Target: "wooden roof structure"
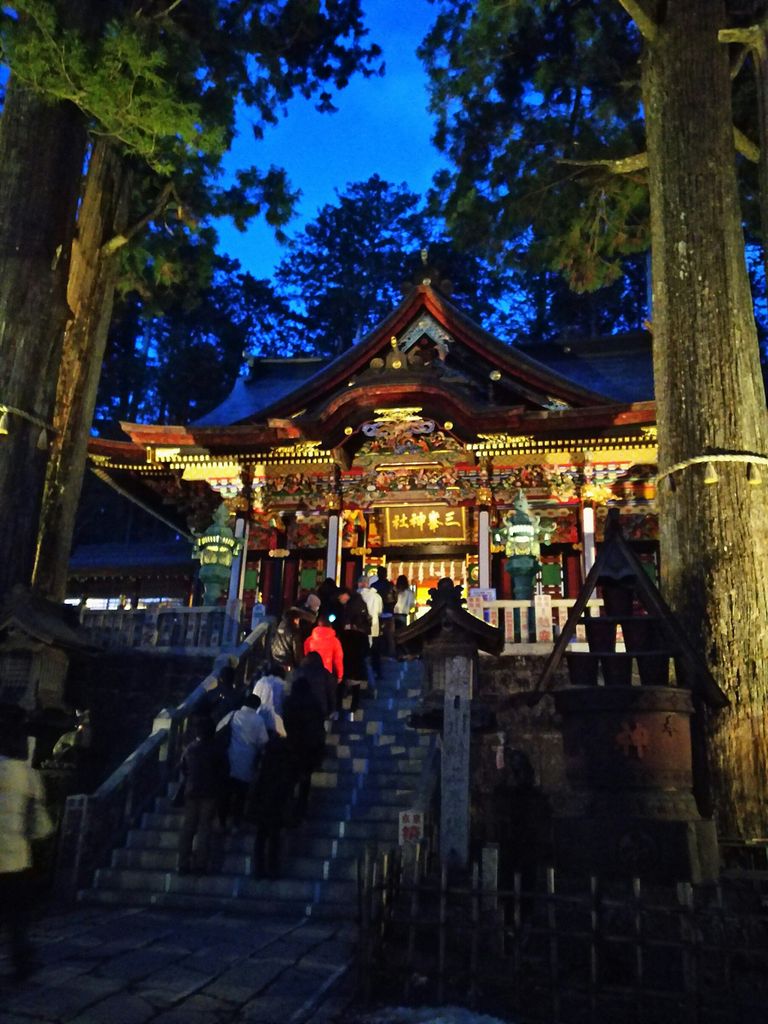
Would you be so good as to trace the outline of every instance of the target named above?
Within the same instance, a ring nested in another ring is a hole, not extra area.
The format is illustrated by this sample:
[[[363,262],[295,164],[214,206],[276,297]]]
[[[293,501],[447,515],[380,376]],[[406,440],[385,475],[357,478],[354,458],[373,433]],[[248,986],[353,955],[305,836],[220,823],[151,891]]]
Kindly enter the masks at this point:
[[[222,465],[224,476],[236,466],[275,464],[350,468],[367,438],[362,428],[377,416],[409,409],[435,421],[452,443],[477,459],[505,451],[536,456],[553,450],[655,447],[655,407],[653,402],[618,402],[571,380],[489,334],[448,301],[426,279],[407,294],[399,305],[361,341],[325,365],[305,358],[287,383],[268,385],[279,378],[281,360],[255,361],[252,381],[239,379],[228,399],[197,423],[182,425],[121,423],[129,441],[90,440],[89,457],[99,476],[177,529],[200,506],[214,507],[205,481]]]
[[[684,662],[691,689],[711,708],[722,708],[728,705],[728,698],[717,684],[700,652],[696,647],[622,535],[618,519],[618,508],[609,511],[604,542],[569,614],[566,622],[546,662],[541,676],[529,697],[529,703],[535,703],[550,687],[556,670],[565,655],[569,643],[574,637],[577,626],[597,586],[607,580],[618,581],[629,581],[646,611],[660,620],[672,641],[675,654]]]

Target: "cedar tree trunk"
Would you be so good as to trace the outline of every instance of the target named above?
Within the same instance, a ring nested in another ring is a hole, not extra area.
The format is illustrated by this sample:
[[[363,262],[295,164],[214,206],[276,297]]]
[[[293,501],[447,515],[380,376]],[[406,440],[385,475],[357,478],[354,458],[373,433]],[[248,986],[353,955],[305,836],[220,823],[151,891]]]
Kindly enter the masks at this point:
[[[734,161],[727,48],[717,42],[718,29],[726,25],[723,0],[674,0],[662,6],[656,37],[649,42],[642,69],[651,197],[654,362],[660,471],[689,458],[714,453],[766,453],[766,406],[744,250]],[[710,712],[707,727],[710,770],[715,813],[721,835],[764,836],[768,825],[768,485],[750,486],[745,463],[713,463],[720,481],[706,486],[704,465],[693,465],[674,474],[675,490],[664,479],[659,483],[662,565],[665,595],[699,643],[730,704],[724,711]]]
[[[107,140],[99,139],[94,145],[89,162],[77,224],[77,235],[73,243],[67,297],[72,316],[66,328],[58,380],[54,423],[57,432],[51,445],[40,517],[34,584],[53,600],[63,600],[66,595],[67,571],[77,510],[87,458],[87,450],[107,336],[111,318],[119,258],[116,250],[105,250],[105,243],[124,228],[131,180],[125,160]]]
[[[68,316],[66,288],[78,197],[87,139],[83,117],[71,103],[46,104],[11,77],[0,122],[0,404],[18,409],[48,424],[52,423],[63,332]],[[37,517],[43,489],[47,452],[40,426],[11,411],[8,415],[9,433],[0,437],[0,494],[3,498],[0,537],[0,598],[16,583],[30,584],[37,540]]]

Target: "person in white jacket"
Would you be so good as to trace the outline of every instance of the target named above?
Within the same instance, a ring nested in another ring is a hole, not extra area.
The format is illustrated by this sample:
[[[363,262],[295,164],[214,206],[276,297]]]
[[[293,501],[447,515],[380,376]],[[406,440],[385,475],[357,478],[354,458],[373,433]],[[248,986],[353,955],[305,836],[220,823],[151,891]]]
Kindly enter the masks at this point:
[[[358,585],[359,593],[365,602],[371,621],[370,641],[371,649],[371,666],[375,677],[380,680],[381,674],[381,659],[382,655],[381,644],[380,616],[383,610],[383,602],[379,593],[370,584],[376,577],[361,576]]]
[[[250,694],[241,708],[224,716],[217,726],[217,732],[225,728],[230,728],[230,738],[227,750],[229,765],[229,782],[220,812],[220,822],[223,827],[231,817],[233,831],[239,832],[248,791],[255,779],[261,752],[268,742],[268,734],[264,719],[259,712],[261,702],[260,697]]]
[[[275,691],[273,687],[273,680],[281,682],[271,675],[270,677],[261,677],[254,686],[253,691],[254,695],[260,698],[261,704],[259,712],[269,733],[273,733],[285,738],[286,733],[282,717],[277,708],[274,697]]]
[[[16,978],[21,980],[30,974],[33,966],[31,945],[27,933],[27,917],[30,901],[32,855],[31,840],[44,838],[52,833],[53,827],[46,810],[41,778],[26,760],[26,733],[24,727],[25,712],[14,705],[0,705],[0,922],[9,931],[11,958]]]

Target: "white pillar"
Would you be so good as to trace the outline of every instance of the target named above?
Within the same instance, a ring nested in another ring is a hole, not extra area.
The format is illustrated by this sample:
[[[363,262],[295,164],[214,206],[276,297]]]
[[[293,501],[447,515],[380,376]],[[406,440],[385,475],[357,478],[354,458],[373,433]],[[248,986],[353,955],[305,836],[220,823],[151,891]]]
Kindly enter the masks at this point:
[[[479,587],[483,589],[490,589],[491,583],[490,525],[490,510],[480,508],[478,515],[478,549]]]
[[[228,601],[241,600],[243,592],[244,573],[247,557],[248,524],[243,517],[238,516],[236,520],[234,534],[236,538],[242,541],[240,553],[233,559],[230,575]]]
[[[581,522],[582,542],[583,548],[582,552],[583,574],[585,580],[594,563],[596,556],[595,531],[595,517],[593,507],[584,505],[581,510]]]
[[[339,581],[340,561],[341,548],[340,547],[340,514],[337,512],[331,512],[328,518],[328,529],[326,559],[326,577],[331,577],[338,585]]]

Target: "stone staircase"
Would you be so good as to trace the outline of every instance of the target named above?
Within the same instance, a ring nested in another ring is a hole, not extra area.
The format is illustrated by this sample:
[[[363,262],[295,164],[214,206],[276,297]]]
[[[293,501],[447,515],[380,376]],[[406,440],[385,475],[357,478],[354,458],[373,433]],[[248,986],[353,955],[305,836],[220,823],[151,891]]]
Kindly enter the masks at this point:
[[[140,827],[130,830],[124,846],[114,850],[110,867],[97,870],[91,887],[77,894],[81,902],[225,909],[266,914],[294,913],[316,917],[355,917],[358,909],[358,862],[367,847],[389,848],[398,844],[398,812],[414,808],[425,786],[434,736],[407,728],[406,719],[422,693],[422,664],[417,661],[384,661],[384,680],[377,686],[375,698],[364,698],[353,722],[348,712],[330,724],[324,769],[314,774],[307,817],[299,827],[284,829],[280,880],[254,879],[252,875],[254,835],[248,828],[240,836],[215,834],[212,844],[213,871],[201,877],[175,873],[182,812],[173,808],[167,796],[158,798],[153,809],[143,815]]]

